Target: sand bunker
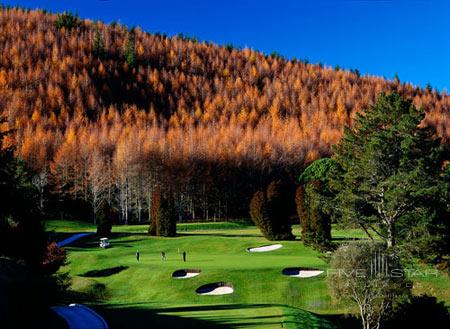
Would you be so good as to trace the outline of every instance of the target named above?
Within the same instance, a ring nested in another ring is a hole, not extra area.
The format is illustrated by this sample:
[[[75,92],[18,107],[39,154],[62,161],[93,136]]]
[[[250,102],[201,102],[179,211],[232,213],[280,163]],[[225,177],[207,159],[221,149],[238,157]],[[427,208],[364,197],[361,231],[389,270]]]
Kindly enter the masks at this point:
[[[283,246],[280,244],[275,244],[273,245],[268,245],[257,247],[247,248],[247,251],[250,252],[266,252],[275,250],[280,248]]]
[[[182,269],[180,270],[176,270],[176,271],[172,273],[172,277],[176,279],[185,279],[194,277],[200,274],[201,270],[197,269]]]
[[[286,268],[282,270],[282,274],[292,277],[303,278],[308,278],[318,276],[325,272],[322,270],[315,269],[311,268],[306,268],[296,267],[294,268]]]
[[[231,283],[223,282],[219,282],[217,283],[213,283],[204,285],[200,287],[196,290],[196,293],[200,295],[222,295],[231,294],[234,292],[234,288],[232,284]]]

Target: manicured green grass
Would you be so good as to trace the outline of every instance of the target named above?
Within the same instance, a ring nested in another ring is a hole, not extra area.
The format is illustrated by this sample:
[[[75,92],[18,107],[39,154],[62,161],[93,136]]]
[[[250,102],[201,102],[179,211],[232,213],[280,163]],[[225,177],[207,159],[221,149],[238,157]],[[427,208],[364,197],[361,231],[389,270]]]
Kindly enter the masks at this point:
[[[413,293],[416,295],[421,295],[426,294],[437,297],[439,301],[443,301],[449,310],[450,313],[450,276],[427,265],[420,264],[410,271],[410,278],[413,282]]]
[[[328,314],[340,314],[351,311],[342,305],[336,305],[329,296],[324,274],[318,277],[305,279],[292,278],[280,274],[284,267],[306,266],[326,270],[328,266],[321,254],[298,241],[282,241],[283,248],[268,253],[248,253],[245,248],[269,244],[255,227],[231,223],[201,223],[197,224],[179,224],[178,229],[179,235],[174,238],[149,237],[146,233],[148,225],[114,227],[111,241],[112,247],[108,249],[99,249],[97,237],[88,237],[68,248],[69,264],[64,270],[69,272],[73,279],[72,290],[88,295],[92,305],[104,316],[113,327],[145,328],[149,326],[149,318],[156,327],[185,328],[280,328],[282,323],[284,328],[335,328],[324,316]],[[232,294],[223,296],[199,296],[194,291],[201,285],[218,281],[232,282],[236,291]],[[59,234],[71,232],[94,231],[95,226],[82,224],[77,227],[77,222],[50,221],[46,223],[47,230],[53,230]],[[171,279],[172,271],[184,268],[202,269],[201,275],[190,279]],[[364,238],[364,234],[356,230],[333,230],[338,242]],[[448,290],[448,279],[440,277],[425,283],[431,286]],[[187,251],[187,262],[183,264],[180,252]],[[138,263],[135,259],[136,250],[140,251],[142,260]],[[160,259],[160,251],[166,252],[167,262]],[[294,226],[294,233],[299,234],[299,226]],[[95,295],[101,299],[94,301]]]
[[[90,223],[85,222],[81,221],[59,220],[49,220],[44,223],[45,230],[50,231],[55,231],[59,233],[82,232],[86,232],[95,231],[96,226]]]
[[[204,223],[185,223],[177,224],[177,232],[193,231],[206,230],[223,230],[236,229],[247,228],[251,226],[249,224],[232,222],[206,222]]]
[[[211,230],[222,230],[248,228],[252,226],[248,224],[235,222],[206,222],[202,223],[181,223],[177,224],[177,231],[180,232],[192,231]],[[45,222],[45,227],[47,231],[54,231],[62,233],[95,231],[96,227],[94,224],[80,221],[58,220],[50,220]],[[113,232],[132,233],[146,233],[148,229],[148,224],[143,224],[141,225],[129,225],[113,226]]]

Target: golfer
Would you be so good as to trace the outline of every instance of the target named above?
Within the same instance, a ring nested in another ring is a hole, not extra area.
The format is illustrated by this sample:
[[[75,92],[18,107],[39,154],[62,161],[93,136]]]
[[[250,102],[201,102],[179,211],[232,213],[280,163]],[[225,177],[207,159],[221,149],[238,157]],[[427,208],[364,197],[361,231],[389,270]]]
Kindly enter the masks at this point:
[[[136,252],[136,259],[138,263],[140,260],[140,253],[138,249]]]
[[[164,251],[162,251],[161,254],[161,258],[164,262],[166,259],[166,255]]]
[[[186,251],[183,251],[182,254],[183,262],[186,262]]]

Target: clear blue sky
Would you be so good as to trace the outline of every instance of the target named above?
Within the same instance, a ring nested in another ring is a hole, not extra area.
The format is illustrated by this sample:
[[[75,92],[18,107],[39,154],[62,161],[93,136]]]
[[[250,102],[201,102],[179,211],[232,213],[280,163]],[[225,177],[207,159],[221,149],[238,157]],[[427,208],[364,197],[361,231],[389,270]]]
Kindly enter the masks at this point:
[[[338,65],[345,68],[358,68],[360,72],[392,78],[397,72],[401,80],[424,86],[429,83],[440,90],[450,89],[450,0],[313,0],[307,1],[217,0],[158,0],[78,0],[4,1],[0,3],[35,8],[44,8],[56,12],[67,10],[78,13],[82,17],[107,21],[119,21],[129,26],[139,26],[150,32],[163,32],[171,36],[180,32],[219,44],[231,43],[237,46],[246,46],[268,53],[275,51],[289,58],[294,57],[333,66]]]

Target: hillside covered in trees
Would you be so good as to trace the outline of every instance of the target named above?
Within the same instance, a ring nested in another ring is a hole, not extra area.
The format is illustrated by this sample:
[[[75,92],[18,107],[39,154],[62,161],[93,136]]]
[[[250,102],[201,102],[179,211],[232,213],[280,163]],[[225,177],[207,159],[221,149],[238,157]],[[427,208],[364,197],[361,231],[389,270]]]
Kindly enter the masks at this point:
[[[19,9],[1,9],[0,14],[0,115],[7,119],[3,128],[15,130],[8,143],[15,146],[17,155],[26,161],[35,171],[33,182],[41,192],[41,208],[58,191],[58,200],[73,200],[84,205],[94,215],[105,201],[116,212],[118,221],[130,223],[147,221],[153,193],[158,186],[173,193],[180,214],[190,218],[224,217],[248,215],[248,202],[253,192],[275,178],[294,177],[306,164],[331,153],[331,146],[340,140],[345,125],[351,125],[356,113],[373,102],[381,92],[396,92],[412,100],[415,106],[425,108],[427,114],[423,124],[434,127],[438,136],[448,145],[450,138],[450,98],[447,94],[377,77],[362,76],[356,71],[346,71],[268,55],[249,49],[236,49],[231,46],[219,46],[180,36],[172,37],[148,34],[138,28],[132,29],[123,26],[79,19],[69,15],[63,16]]]

